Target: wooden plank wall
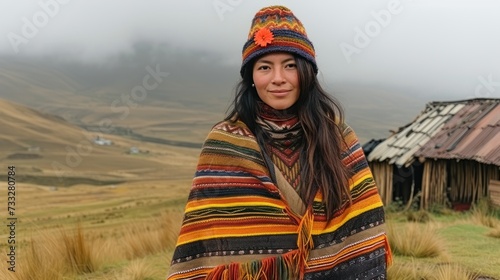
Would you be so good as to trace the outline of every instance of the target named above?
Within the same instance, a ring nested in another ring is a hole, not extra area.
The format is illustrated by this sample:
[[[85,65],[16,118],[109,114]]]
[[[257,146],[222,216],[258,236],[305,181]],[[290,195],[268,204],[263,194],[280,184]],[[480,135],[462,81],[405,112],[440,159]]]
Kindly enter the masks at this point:
[[[449,195],[452,202],[457,202],[470,203],[488,195],[497,206],[500,206],[500,170],[498,166],[481,164],[475,161],[435,160],[427,159],[424,164],[422,183],[421,209],[427,209],[433,204],[438,204],[445,205]],[[393,166],[383,162],[370,162],[369,164],[378,187],[382,200],[386,206],[393,202]]]
[[[493,179],[489,181],[489,192],[491,201],[495,206],[500,207],[500,181],[498,180],[493,180]]]
[[[422,182],[422,190],[421,205],[420,205],[422,209],[428,209],[431,205],[436,204],[444,205],[446,201],[446,187],[448,183],[446,178],[448,178],[446,161],[442,160],[426,160],[424,164],[424,168]]]
[[[388,164],[385,162],[370,162],[369,164],[379,191],[379,193],[385,206],[388,206],[392,202],[393,186],[393,166]]]

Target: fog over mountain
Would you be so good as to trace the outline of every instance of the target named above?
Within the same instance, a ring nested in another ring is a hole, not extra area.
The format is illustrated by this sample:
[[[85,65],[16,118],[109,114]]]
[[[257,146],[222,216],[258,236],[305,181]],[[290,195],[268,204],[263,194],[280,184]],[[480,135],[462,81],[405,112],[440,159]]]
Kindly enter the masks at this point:
[[[246,39],[252,17],[259,8],[269,5],[270,1],[201,0],[187,1],[89,0],[85,1],[42,0],[38,1],[0,1],[0,67],[7,71],[15,68],[28,76],[28,69],[50,69],[74,83],[74,94],[94,96],[111,100],[140,84],[147,73],[147,67],[160,69],[168,75],[158,89],[149,93],[145,102],[168,100],[223,113],[231,99],[234,88],[238,80],[242,46]],[[315,46],[320,72],[318,76],[327,89],[345,105],[348,119],[363,139],[386,137],[388,130],[410,121],[429,101],[487,97],[500,98],[500,38],[495,35],[500,24],[500,2],[492,0],[470,1],[393,0],[357,1],[344,2],[317,1],[311,2],[275,1],[291,8],[304,25]],[[22,98],[17,94],[24,88],[11,81],[1,86],[0,97]],[[49,89],[51,81],[44,80],[39,82]]]
[[[163,98],[169,98],[179,100],[192,100],[193,96],[199,96],[203,98],[230,98],[233,87],[236,83],[239,75],[233,68],[217,63],[217,55],[193,51],[173,50],[166,44],[159,45],[148,42],[137,42],[132,47],[132,52],[115,55],[107,57],[105,64],[86,63],[76,60],[61,59],[58,55],[50,55],[29,57],[23,56],[4,56],[0,58],[5,70],[16,67],[35,68],[41,71],[45,69],[51,69],[62,73],[77,83],[75,94],[91,94],[93,89],[116,86],[132,89],[135,85],[140,85],[144,77],[148,72],[147,68],[157,70],[167,76],[160,86],[169,89],[163,93]],[[50,87],[50,80],[45,80],[46,86]]]

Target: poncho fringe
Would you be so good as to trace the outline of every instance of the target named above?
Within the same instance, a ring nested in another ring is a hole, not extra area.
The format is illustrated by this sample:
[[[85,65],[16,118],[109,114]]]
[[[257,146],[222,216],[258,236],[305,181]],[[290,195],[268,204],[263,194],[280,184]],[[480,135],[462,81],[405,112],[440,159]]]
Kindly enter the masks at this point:
[[[312,236],[312,227],[314,219],[311,207],[302,218],[300,222],[297,243],[298,249],[290,252],[284,255],[257,260],[247,263],[232,263],[228,265],[220,266],[216,267],[206,278],[213,280],[220,279],[227,280],[232,279],[255,280],[261,279],[278,280],[299,279],[303,278],[310,250],[314,247]]]

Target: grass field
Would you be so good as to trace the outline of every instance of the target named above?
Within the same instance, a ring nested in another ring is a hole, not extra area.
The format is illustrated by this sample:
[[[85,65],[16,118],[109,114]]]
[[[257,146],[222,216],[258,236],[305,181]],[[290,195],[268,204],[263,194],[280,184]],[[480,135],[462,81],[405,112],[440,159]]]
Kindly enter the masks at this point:
[[[6,208],[0,212],[0,219],[4,222],[0,228],[0,279],[56,280],[111,279],[165,279],[172,251],[199,151],[195,149],[142,141],[115,134],[104,134],[105,138],[113,141],[113,146],[97,146],[91,141],[95,133],[84,130],[57,117],[47,116],[17,105],[0,102],[0,129],[11,132],[0,136],[0,180],[7,182],[7,166],[15,165],[17,169],[15,247],[16,259],[14,272],[9,271],[8,255],[11,249],[6,245],[10,234]],[[470,213],[453,213],[444,210],[432,214],[421,212],[404,213],[389,211],[388,216],[391,245],[395,254],[395,261],[389,272],[389,279],[500,279],[500,215],[483,206]],[[182,119],[175,118],[183,110],[170,110],[171,120],[157,117],[145,122],[127,120],[128,125],[141,135],[197,143],[202,140],[214,115],[210,113],[198,114],[191,112]],[[53,166],[55,161],[65,168],[63,181]],[[130,147],[138,147],[141,153],[135,154],[128,153]],[[0,201],[4,208],[8,201],[2,195]],[[135,114],[146,113],[145,108],[134,110]],[[150,110],[153,116],[160,111]],[[202,126],[193,126],[202,120]],[[117,122],[117,127],[126,124]]]
[[[18,204],[16,235],[16,273],[7,271],[7,255],[2,253],[0,279],[164,279],[168,269],[168,265],[191,179],[177,180],[148,181],[102,186],[92,186],[80,185],[56,190],[29,184],[23,186],[17,197]],[[391,242],[395,256],[395,261],[389,272],[390,279],[474,279],[479,275],[500,279],[500,236],[488,236],[500,227],[500,221],[486,212],[464,213],[426,214],[425,222],[408,222],[409,213],[388,213]],[[0,233],[1,240],[7,240],[7,228],[2,226]],[[1,252],[7,252],[7,247],[3,244]],[[1,219],[6,220],[3,212]]]
[[[419,222],[414,220],[415,213],[388,213],[388,219],[389,236],[392,249],[395,255],[395,262],[389,273],[391,279],[500,279],[500,235],[492,234],[500,230],[500,223],[498,211],[477,210],[465,213],[459,213],[448,211],[432,214],[419,211],[419,215],[426,217]]]
[[[24,185],[17,195],[18,206],[16,214],[18,218],[16,229],[16,273],[11,273],[6,269],[6,254],[2,254],[2,269],[0,273],[0,279],[161,279],[165,277],[169,255],[169,248],[173,244],[181,217],[181,210],[186,199],[189,180],[175,181],[148,181],[108,186],[77,186],[69,188],[61,188],[56,191],[34,185]],[[8,238],[6,226],[1,228],[0,237],[4,241]],[[127,278],[134,273],[144,275],[136,278]],[[2,251],[7,252],[6,244],[2,241]]]

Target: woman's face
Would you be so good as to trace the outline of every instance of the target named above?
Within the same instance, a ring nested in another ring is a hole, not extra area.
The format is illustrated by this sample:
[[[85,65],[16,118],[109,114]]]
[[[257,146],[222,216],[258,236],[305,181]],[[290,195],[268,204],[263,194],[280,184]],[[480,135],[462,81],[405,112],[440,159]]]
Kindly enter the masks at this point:
[[[295,60],[291,54],[285,53],[272,53],[261,57],[260,57],[253,66],[253,81],[259,97],[265,103],[275,109],[280,110],[287,109],[293,105],[298,99],[300,94],[298,72]]]

